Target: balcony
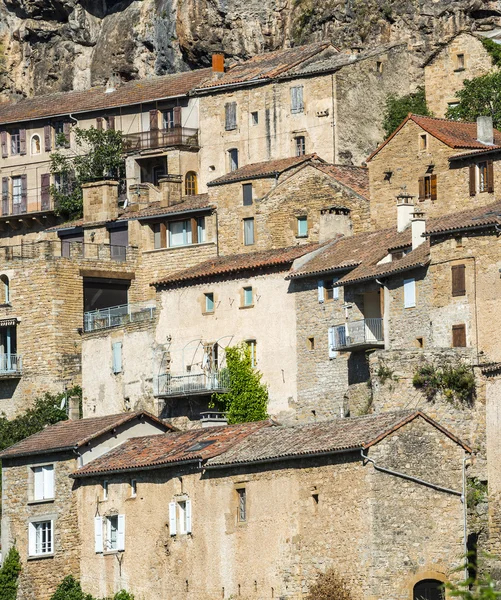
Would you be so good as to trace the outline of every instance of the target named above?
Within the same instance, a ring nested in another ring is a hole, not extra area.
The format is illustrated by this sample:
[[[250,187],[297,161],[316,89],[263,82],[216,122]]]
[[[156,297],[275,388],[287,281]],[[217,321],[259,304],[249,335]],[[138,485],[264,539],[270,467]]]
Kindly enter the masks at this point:
[[[19,378],[22,373],[22,356],[15,354],[0,354],[0,380],[7,379],[15,378]]]
[[[151,301],[145,302],[116,306],[88,312],[84,313],[84,332],[89,332],[117,327],[132,323],[148,321],[154,319],[156,307]]]
[[[155,149],[181,146],[194,149],[198,149],[198,129],[178,127],[154,130],[139,133],[127,134],[123,136],[124,150],[127,153],[133,153],[145,150],[151,150]]]
[[[192,374],[192,373],[181,375],[173,375],[169,373],[164,374],[154,377],[154,397],[161,397],[188,396],[203,395],[227,392],[230,386],[230,382],[229,371],[225,370],[218,371],[212,371]]]
[[[37,215],[52,212],[54,208],[51,196],[44,197],[43,199],[38,198],[15,197],[9,192],[2,194],[1,213],[0,218],[2,221],[9,217],[15,216],[24,217],[30,215]]]
[[[349,322],[333,327],[333,337],[331,343],[333,350],[360,350],[373,348],[384,347],[383,322],[383,318],[369,318],[360,320]]]
[[[5,246],[0,246],[0,260],[9,261],[23,260],[41,258],[47,260],[65,258],[93,261],[130,262],[135,260],[138,254],[137,247],[131,246],[121,246],[106,244],[100,244],[86,243],[74,241],[70,242],[62,240],[45,240],[38,242],[31,242],[19,245]]]

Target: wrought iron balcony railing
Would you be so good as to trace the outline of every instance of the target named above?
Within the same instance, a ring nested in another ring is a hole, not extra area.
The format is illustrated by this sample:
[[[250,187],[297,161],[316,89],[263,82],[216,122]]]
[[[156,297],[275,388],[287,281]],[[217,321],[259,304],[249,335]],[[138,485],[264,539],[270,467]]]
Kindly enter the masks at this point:
[[[0,354],[0,379],[5,378],[16,376],[20,376],[22,372],[22,356],[17,354]]]
[[[116,306],[88,312],[84,313],[84,331],[88,332],[121,326],[130,323],[151,320],[154,318],[156,307],[151,302],[145,302]]]
[[[39,213],[53,210],[54,208],[52,199],[49,195],[39,198],[15,196],[9,192],[5,192],[2,194],[1,213],[0,217],[18,216],[27,215],[31,213]]]
[[[124,145],[123,145],[125,152],[129,153],[152,149],[181,146],[186,146],[194,148],[198,148],[198,129],[181,127],[172,127],[174,128],[152,130],[145,132],[127,134],[123,136]]]
[[[382,346],[384,341],[383,330],[383,318],[369,318],[360,320],[349,322],[333,327],[333,336],[331,343],[334,350],[344,350],[351,349],[355,347],[362,349],[362,347],[368,348]]]
[[[229,371],[225,369],[222,370],[198,373],[190,373],[182,375],[174,375],[167,373],[155,376],[153,381],[154,387],[154,396],[159,397],[202,395],[216,393],[222,393],[228,391],[230,383]]]
[[[104,261],[109,260],[117,262],[129,262],[135,260],[139,254],[136,246],[123,246],[104,244],[85,243],[76,241],[43,240],[39,242],[30,242],[23,244],[7,246],[0,246],[0,260],[11,261],[27,259],[43,258],[47,260],[63,258],[68,258],[82,260],[87,260]]]

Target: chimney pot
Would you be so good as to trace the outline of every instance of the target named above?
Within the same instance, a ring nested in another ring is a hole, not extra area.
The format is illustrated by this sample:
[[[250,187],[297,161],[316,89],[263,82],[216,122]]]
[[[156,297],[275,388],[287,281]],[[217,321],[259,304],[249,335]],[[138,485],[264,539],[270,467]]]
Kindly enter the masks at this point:
[[[425,240],[424,235],[426,228],[426,222],[424,216],[424,212],[417,209],[413,212],[411,226],[412,250],[413,250],[422,244]]]
[[[477,141],[487,145],[494,145],[494,140],[493,121],[491,116],[481,116],[477,118]]]
[[[80,402],[78,396],[71,396],[68,400],[68,420],[80,420]]]
[[[409,224],[411,220],[414,209],[413,196],[405,193],[401,193],[397,198],[397,231],[400,232],[404,230]]]
[[[224,58],[224,54],[213,54],[212,57],[212,70],[214,74],[221,74],[225,72]]]

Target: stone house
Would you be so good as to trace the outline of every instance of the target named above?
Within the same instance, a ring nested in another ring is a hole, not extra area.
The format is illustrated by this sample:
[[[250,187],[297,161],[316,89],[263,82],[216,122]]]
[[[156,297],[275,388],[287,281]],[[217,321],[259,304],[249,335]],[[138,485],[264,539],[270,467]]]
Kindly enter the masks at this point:
[[[6,550],[15,540],[23,561],[19,600],[47,600],[59,581],[69,572],[81,579],[83,587],[97,597],[108,596],[125,587],[137,597],[207,599],[228,597],[301,599],[319,574],[332,566],[346,579],[356,598],[403,600],[420,598],[425,591],[435,594],[445,580],[457,578],[464,546],[463,463],[471,449],[420,411],[406,411],[287,427],[265,422],[166,433],[146,414],[107,417],[100,431],[95,431],[101,418],[58,424],[2,453],[4,490],[3,536]],[[48,502],[30,505],[30,472],[48,457],[56,474],[56,498],[50,504],[51,518],[44,522]],[[49,522],[52,535],[43,534],[30,546],[29,531],[40,523]],[[120,418],[131,424],[116,447],[101,451],[105,439],[119,440]],[[96,451],[91,460],[86,460],[87,440]],[[138,427],[151,429],[138,438]]]
[[[463,82],[486,74],[493,70],[492,58],[482,43],[485,33],[463,31],[455,35],[446,43],[440,46],[428,58],[423,65],[424,69],[425,94],[428,108],[435,117],[444,119],[448,108],[457,104],[458,100],[455,94],[459,90],[463,88]]]
[[[22,567],[18,597],[26,600],[45,599],[51,596],[58,584],[58,580],[69,574],[79,575],[81,556],[78,505],[74,482],[68,477],[75,470],[125,442],[128,438],[147,435],[163,434],[172,428],[148,413],[128,413],[91,419],[66,421],[49,427],[2,452],[2,548],[6,549],[15,544],[21,555]]]
[[[495,194],[501,184],[501,169],[496,152],[501,144],[501,132],[493,129],[490,119],[484,116],[475,123],[466,123],[420,116],[410,114],[390,137],[369,156],[368,163],[371,206],[371,222],[374,229],[392,226],[396,221],[396,201],[409,195],[416,200],[421,210],[425,212],[427,219],[489,204],[495,201]]]

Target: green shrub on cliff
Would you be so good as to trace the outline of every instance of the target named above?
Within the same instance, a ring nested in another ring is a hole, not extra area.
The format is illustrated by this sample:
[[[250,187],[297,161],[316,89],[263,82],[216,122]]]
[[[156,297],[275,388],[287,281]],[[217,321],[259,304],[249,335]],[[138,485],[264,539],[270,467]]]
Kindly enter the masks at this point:
[[[16,600],[18,584],[18,579],[21,569],[20,555],[14,545],[9,551],[0,570],[0,600]]]

